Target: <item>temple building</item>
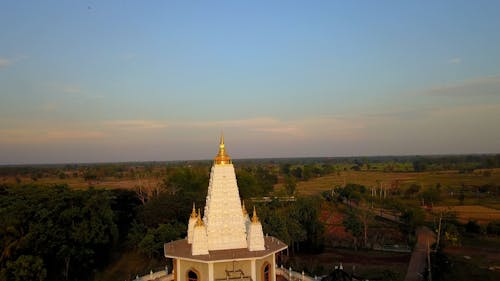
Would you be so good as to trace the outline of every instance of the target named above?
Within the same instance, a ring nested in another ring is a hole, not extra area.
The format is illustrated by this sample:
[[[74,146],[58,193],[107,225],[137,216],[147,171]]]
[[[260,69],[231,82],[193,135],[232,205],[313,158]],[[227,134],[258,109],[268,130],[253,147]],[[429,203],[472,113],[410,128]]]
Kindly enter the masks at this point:
[[[224,139],[221,135],[219,151],[214,160],[211,170],[207,196],[203,215],[200,209],[196,210],[194,205],[188,221],[187,238],[164,244],[164,254],[166,258],[172,259],[174,281],[216,281],[229,280],[256,281],[276,281],[276,255],[287,248],[286,244],[274,237],[264,235],[255,207],[250,218],[240,198],[234,167],[231,160],[225,149]]]

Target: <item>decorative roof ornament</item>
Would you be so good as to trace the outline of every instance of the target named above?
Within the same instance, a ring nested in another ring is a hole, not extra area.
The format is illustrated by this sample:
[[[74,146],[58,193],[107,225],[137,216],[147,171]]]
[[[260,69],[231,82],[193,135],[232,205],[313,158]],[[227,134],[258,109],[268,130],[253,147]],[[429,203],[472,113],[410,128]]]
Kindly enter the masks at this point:
[[[253,210],[252,223],[259,223],[259,219],[256,213],[256,209],[254,205]]]
[[[204,224],[201,218],[201,213],[200,209],[198,209],[197,222],[197,224],[195,225],[199,226],[203,226]]]
[[[191,216],[191,218],[196,218],[197,216],[197,215],[195,207],[195,203],[193,201],[193,206]]]
[[[242,210],[243,216],[246,216],[248,214],[244,203],[244,200],[242,200]]]
[[[224,136],[222,132],[221,135],[219,147],[219,151],[215,158],[214,159],[214,163],[217,165],[231,164],[231,158],[226,154],[224,140]]]

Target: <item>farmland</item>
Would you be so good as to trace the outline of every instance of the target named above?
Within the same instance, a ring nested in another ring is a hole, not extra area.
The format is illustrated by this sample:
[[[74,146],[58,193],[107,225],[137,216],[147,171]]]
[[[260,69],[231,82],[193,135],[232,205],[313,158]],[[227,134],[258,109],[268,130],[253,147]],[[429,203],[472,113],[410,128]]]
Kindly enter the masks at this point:
[[[348,183],[360,184],[369,187],[378,187],[379,184],[390,189],[395,187],[404,188],[413,183],[419,183],[423,188],[437,185],[438,183],[445,188],[458,188],[464,185],[477,186],[491,184],[498,184],[500,181],[500,169],[491,169],[489,170],[478,170],[471,173],[460,173],[456,170],[448,171],[416,172],[392,172],[370,171],[342,171],[325,176],[297,183],[297,190],[300,194],[307,195],[318,194],[324,191],[329,190],[337,186],[342,186]],[[282,188],[281,183],[275,186],[278,189]]]

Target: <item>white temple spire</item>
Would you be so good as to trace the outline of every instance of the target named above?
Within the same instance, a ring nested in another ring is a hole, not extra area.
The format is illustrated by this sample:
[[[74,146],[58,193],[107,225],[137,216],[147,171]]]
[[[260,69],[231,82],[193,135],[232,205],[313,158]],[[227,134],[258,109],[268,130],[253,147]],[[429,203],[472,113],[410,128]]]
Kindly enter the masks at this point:
[[[197,221],[197,215],[195,207],[195,203],[193,201],[193,206],[191,214],[189,219],[188,226],[188,234],[187,239],[188,237],[188,243],[191,244],[193,239],[193,231]]]

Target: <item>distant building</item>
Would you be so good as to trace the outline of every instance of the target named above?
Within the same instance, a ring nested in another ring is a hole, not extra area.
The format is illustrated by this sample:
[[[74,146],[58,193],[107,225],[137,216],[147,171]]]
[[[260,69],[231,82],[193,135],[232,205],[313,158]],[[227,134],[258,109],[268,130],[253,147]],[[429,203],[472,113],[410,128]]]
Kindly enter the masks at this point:
[[[231,280],[254,281],[276,281],[276,254],[288,248],[286,244],[276,238],[269,236],[264,236],[261,224],[254,206],[252,217],[250,218],[240,198],[234,168],[231,159],[225,150],[224,138],[221,136],[219,151],[215,158],[211,171],[205,208],[203,213],[193,205],[193,209],[188,224],[187,238],[164,244],[164,256],[173,260],[173,280],[178,281],[214,281]]]

